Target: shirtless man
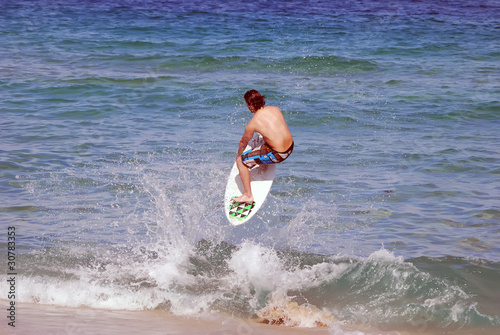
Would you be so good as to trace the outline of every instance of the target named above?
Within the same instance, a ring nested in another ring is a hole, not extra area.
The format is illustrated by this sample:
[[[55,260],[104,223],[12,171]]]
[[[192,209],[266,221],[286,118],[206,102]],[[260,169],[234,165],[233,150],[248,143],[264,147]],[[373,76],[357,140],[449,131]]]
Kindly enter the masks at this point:
[[[236,161],[239,172],[244,188],[244,194],[239,197],[232,199],[236,202],[246,202],[251,203],[254,201],[251,189],[251,183],[250,169],[257,165],[279,163],[283,161],[292,153],[294,145],[293,139],[282,113],[278,107],[270,106],[265,106],[265,97],[255,90],[251,90],[245,93],[244,97],[248,108],[254,115],[246,127],[243,135],[240,141]],[[246,152],[243,152],[248,143],[253,136],[255,132],[261,133],[266,143],[260,147],[254,148]]]

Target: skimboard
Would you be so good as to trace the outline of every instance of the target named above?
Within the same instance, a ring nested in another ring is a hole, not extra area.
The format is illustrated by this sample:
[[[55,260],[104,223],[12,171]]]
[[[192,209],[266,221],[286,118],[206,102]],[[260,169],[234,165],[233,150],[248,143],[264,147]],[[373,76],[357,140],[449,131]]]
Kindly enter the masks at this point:
[[[244,193],[243,186],[236,163],[234,163],[227,182],[225,193],[224,204],[226,216],[231,224],[235,226],[242,224],[249,220],[260,208],[263,204],[271,188],[276,172],[276,164],[265,164],[259,165],[250,170],[251,180],[251,188],[254,199],[254,203],[239,203],[232,200],[233,197],[237,197]],[[246,151],[259,146],[265,143],[261,135],[259,133],[258,136],[254,136],[249,142],[245,150]]]

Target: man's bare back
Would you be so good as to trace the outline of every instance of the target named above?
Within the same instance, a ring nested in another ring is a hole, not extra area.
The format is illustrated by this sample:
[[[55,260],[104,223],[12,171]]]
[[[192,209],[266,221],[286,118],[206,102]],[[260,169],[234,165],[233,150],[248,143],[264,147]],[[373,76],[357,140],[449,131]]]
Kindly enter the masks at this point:
[[[266,106],[257,111],[247,126],[252,130],[261,134],[268,145],[275,150],[279,152],[284,152],[291,146],[293,139],[283,116],[283,115],[278,107],[270,106]]]

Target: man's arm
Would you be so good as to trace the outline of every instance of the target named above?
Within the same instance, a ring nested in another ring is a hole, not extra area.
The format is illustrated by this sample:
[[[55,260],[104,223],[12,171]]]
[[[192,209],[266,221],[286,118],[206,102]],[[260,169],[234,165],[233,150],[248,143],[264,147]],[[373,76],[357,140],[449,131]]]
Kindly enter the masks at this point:
[[[245,129],[245,131],[239,143],[239,146],[237,156],[238,157],[243,153],[248,143],[251,139],[253,136],[255,131],[251,124],[249,123]]]

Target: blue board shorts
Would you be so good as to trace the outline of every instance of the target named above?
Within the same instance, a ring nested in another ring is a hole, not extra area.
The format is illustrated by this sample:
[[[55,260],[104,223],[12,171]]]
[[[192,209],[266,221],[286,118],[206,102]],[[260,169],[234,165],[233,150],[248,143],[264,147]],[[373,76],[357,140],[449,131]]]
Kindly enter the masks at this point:
[[[274,150],[268,145],[266,143],[261,146],[253,148],[242,153],[242,163],[250,169],[258,165],[265,164],[271,164],[280,163],[286,159],[292,153],[294,146],[293,141],[290,148],[284,152],[278,152]]]

